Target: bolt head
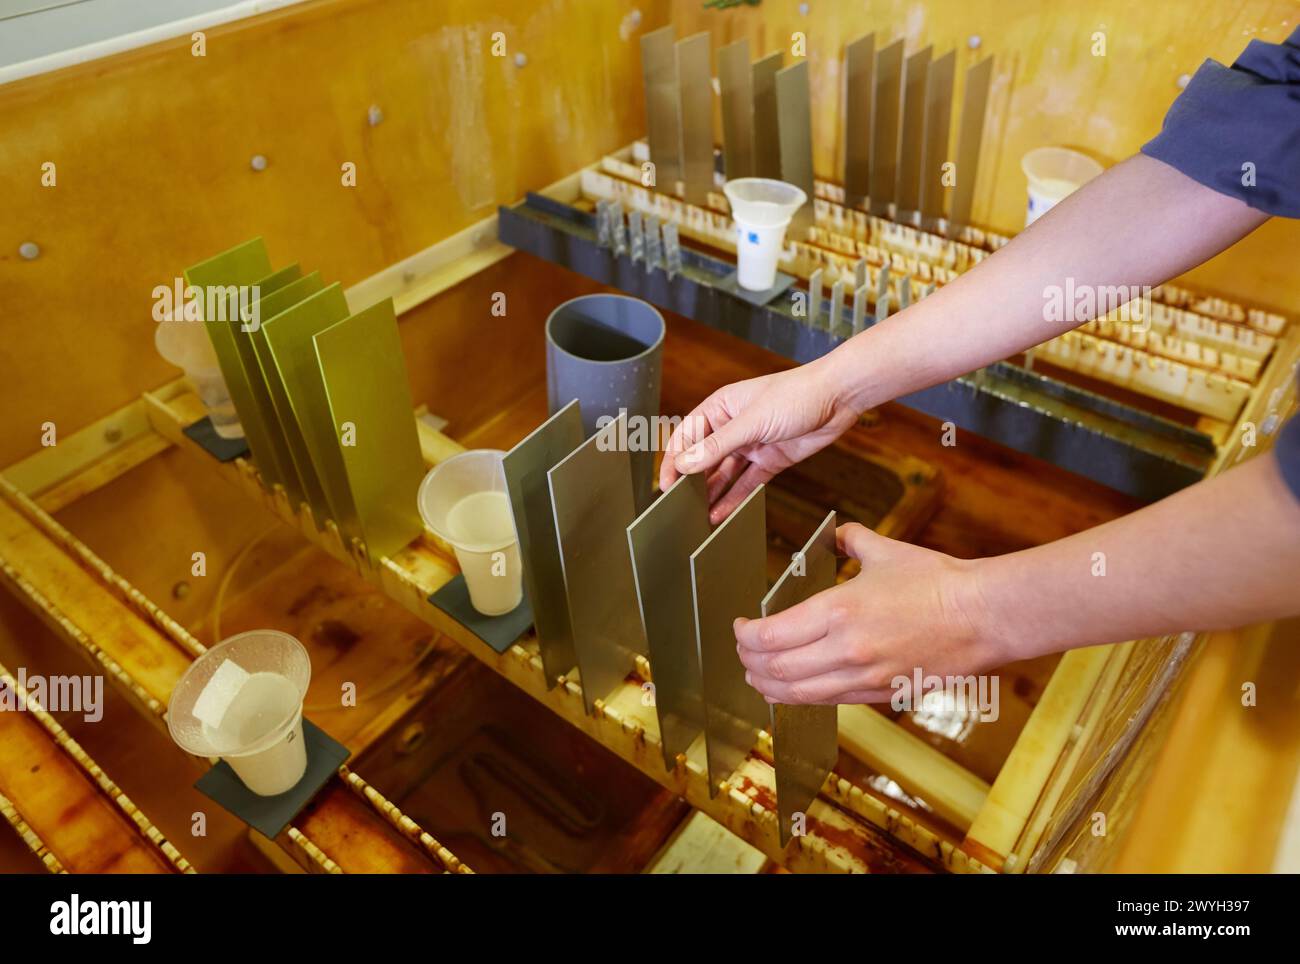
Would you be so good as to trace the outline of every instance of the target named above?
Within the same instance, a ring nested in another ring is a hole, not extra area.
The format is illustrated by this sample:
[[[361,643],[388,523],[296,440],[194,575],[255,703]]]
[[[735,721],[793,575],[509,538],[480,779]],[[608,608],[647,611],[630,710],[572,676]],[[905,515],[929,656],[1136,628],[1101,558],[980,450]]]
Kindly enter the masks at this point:
[[[526,66],[528,61],[526,54],[522,52],[517,52],[514,56],[514,63],[517,68],[522,68]]]
[[[982,44],[982,39],[980,35],[971,35],[968,39],[967,44],[969,49],[974,50],[979,49]]]
[[[40,246],[34,242],[29,241],[21,243],[18,250],[21,257],[26,260],[33,260],[40,256]]]
[[[261,171],[265,170],[268,164],[267,158],[263,155],[257,154],[250,159],[250,167],[255,171]]]

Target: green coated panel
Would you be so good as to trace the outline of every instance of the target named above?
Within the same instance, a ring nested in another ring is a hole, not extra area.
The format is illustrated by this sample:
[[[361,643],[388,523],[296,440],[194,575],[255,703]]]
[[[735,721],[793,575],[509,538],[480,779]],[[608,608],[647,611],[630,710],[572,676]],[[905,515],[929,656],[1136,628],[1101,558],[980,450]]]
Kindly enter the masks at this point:
[[[267,484],[296,485],[296,476],[286,444],[277,430],[273,406],[258,366],[252,344],[242,329],[239,310],[239,288],[249,289],[271,273],[271,265],[263,240],[257,237],[185,270],[186,284],[200,289],[204,294],[204,321],[241,423],[254,461]],[[207,293],[228,289],[213,296],[214,316],[208,318]]]
[[[371,560],[396,554],[424,530],[417,504],[417,492],[425,472],[395,313],[390,297],[314,335],[313,341],[328,403],[334,446],[341,452],[348,488],[359,525]]]
[[[276,367],[263,325],[325,287],[319,272],[313,273],[263,295],[256,304],[261,324],[249,334],[253,344],[260,371],[270,393],[278,427],[285,440],[306,501],[318,521],[333,516],[323,485],[313,463],[305,437],[294,415],[288,391]],[[304,341],[302,351],[310,350]]]
[[[348,307],[341,285],[336,283],[313,294],[262,322],[261,330],[278,378],[273,380],[283,387],[298,432],[303,438],[314,474],[324,494],[328,517],[333,518],[346,539],[362,536],[347,484],[342,455],[329,411],[329,405],[320,369],[312,343],[313,335],[348,317]]]

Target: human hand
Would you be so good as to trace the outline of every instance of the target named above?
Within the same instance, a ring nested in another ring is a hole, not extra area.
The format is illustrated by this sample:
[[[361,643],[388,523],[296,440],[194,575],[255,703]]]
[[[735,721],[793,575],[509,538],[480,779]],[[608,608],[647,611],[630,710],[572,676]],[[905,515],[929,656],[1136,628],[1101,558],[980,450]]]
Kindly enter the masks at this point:
[[[730,384],[714,392],[685,418],[673,432],[667,444],[660,472],[660,489],[665,492],[680,475],[707,472],[712,523],[725,519],[754,489],[784,469],[824,448],[847,430],[856,420],[858,412],[847,402],[826,370],[815,362],[794,369]]]
[[[890,701],[895,677],[911,678],[917,666],[927,675],[964,675],[1004,664],[1015,658],[998,641],[998,634],[991,631],[975,575],[978,564],[883,537],[856,523],[841,525],[836,532],[840,550],[862,563],[862,573],[789,609],[764,619],[736,619],[737,648],[749,682],[770,702],[797,704],[875,703]]]

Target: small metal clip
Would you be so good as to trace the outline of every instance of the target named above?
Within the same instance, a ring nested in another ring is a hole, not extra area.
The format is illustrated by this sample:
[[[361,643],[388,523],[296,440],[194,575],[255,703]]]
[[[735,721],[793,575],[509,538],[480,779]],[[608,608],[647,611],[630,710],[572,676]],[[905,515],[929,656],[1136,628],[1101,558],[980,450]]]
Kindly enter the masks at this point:
[[[832,287],[830,315],[828,329],[833,334],[838,334],[842,325],[842,319],[845,284],[844,279],[836,280]]]
[[[644,252],[647,271],[652,271],[662,265],[662,247],[660,237],[660,222],[658,217],[651,215],[643,221],[644,233]]]
[[[809,300],[807,308],[807,324],[814,328],[818,327],[821,310],[823,287],[822,282],[823,270],[819,268],[811,273],[809,283]]]
[[[664,261],[666,274],[670,280],[680,273],[682,265],[682,257],[677,224],[669,222],[663,225]]]
[[[856,335],[865,329],[865,315],[868,297],[869,285],[863,284],[854,291],[853,302],[852,327],[852,334]]]
[[[600,248],[607,248],[611,247],[610,214],[611,201],[602,199],[597,202],[596,213],[597,243]]]
[[[644,241],[641,211],[633,210],[628,213],[628,229],[630,244],[630,256],[633,263],[640,261],[644,255]]]
[[[611,240],[615,257],[620,257],[627,253],[627,239],[621,203],[614,200],[609,209]]]

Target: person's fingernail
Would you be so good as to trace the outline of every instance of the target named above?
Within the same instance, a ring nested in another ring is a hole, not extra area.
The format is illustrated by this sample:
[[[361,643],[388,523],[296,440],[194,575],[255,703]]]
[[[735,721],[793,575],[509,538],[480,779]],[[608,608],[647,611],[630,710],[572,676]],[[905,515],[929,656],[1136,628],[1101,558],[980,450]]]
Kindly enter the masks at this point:
[[[678,455],[675,461],[679,469],[693,467],[702,457],[703,453],[701,448],[698,444],[686,450]]]
[[[751,673],[747,670],[745,674],[745,679],[747,684],[752,685]]]

